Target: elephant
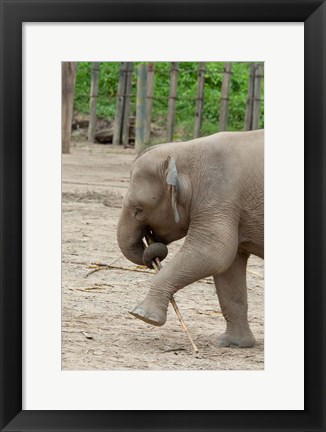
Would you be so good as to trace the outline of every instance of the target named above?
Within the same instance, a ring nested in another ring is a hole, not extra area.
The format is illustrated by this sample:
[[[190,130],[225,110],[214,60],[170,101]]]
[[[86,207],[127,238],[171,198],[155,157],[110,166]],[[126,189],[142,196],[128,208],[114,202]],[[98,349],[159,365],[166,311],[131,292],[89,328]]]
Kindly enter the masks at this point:
[[[184,243],[174,258],[153,277],[148,293],[144,300],[131,311],[133,315],[149,324],[161,326],[166,322],[169,301],[178,290],[202,278],[213,276],[220,307],[226,322],[226,331],[218,340],[218,347],[253,347],[256,341],[249,326],[246,277],[247,262],[251,253],[264,259],[264,130],[242,132],[222,132],[184,142],[175,142],[156,145],[145,150],[132,162],[129,189],[124,197],[117,227],[118,245],[126,258],[139,265],[144,265],[143,259],[145,247],[143,239],[146,233],[151,233],[155,241],[164,245],[185,237]],[[155,258],[155,251],[152,256],[147,256],[145,261],[147,265]]]

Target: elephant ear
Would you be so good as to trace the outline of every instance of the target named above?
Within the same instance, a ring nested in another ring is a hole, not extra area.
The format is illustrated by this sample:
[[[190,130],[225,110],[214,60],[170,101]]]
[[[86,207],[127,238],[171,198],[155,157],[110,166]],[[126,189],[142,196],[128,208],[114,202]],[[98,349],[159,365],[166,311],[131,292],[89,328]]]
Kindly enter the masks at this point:
[[[174,213],[175,222],[178,223],[180,218],[179,217],[179,213],[177,207],[178,194],[179,190],[178,174],[175,160],[173,158],[169,157],[167,161],[166,180],[166,182],[169,186],[171,197],[171,203]]]

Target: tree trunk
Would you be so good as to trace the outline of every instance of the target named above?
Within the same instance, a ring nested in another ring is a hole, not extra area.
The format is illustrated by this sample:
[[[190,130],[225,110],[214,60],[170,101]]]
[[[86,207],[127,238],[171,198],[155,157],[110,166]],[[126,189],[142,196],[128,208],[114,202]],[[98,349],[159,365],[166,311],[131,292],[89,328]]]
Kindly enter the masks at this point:
[[[154,78],[154,67],[155,69],[154,63],[149,63],[148,67],[147,78],[147,98],[146,115],[145,136],[145,143],[148,143],[150,141],[151,131],[152,109],[153,105],[153,100]]]
[[[227,130],[228,120],[228,109],[230,89],[231,78],[232,70],[231,72],[232,67],[232,63],[228,62],[224,64],[224,71],[222,84],[221,95],[221,105],[220,112],[219,127],[219,131],[223,131]]]
[[[178,64],[177,62],[173,62],[172,64],[171,62],[170,85],[170,91],[168,107],[167,131],[167,141],[170,142],[173,140],[174,125],[175,119],[175,113],[177,93],[177,88],[178,68]]]
[[[145,147],[145,131],[146,109],[146,103],[147,81],[147,64],[140,64],[138,67],[137,90],[136,115],[136,126],[135,149],[137,154],[141,153]]]
[[[253,106],[252,127],[253,130],[259,129],[260,119],[260,115],[261,93],[261,83],[263,76],[263,66],[262,64],[258,64],[255,71],[254,91]]]
[[[200,63],[199,62],[198,75],[197,90],[196,103],[195,122],[194,137],[196,138],[200,136],[200,131],[202,123],[203,112],[204,96],[205,73],[205,63],[204,62]]]
[[[246,110],[245,117],[245,130],[248,130],[247,131],[252,129],[252,119],[253,107],[254,89],[255,73],[256,65],[257,64],[253,63],[250,66],[250,71],[248,85],[248,93]]]
[[[99,68],[100,62],[93,62],[92,65],[91,81],[90,102],[90,115],[88,131],[88,140],[90,143],[94,143],[95,132],[96,130],[96,110],[98,91],[99,72]]]
[[[132,90],[132,83],[133,67],[133,63],[128,61],[127,66],[125,86],[125,94],[123,110],[122,133],[122,142],[125,148],[126,147],[127,147],[129,143],[129,120],[130,106],[130,102]]]
[[[122,128],[123,116],[124,102],[126,82],[127,68],[127,62],[122,62],[120,69],[120,75],[118,87],[118,91],[116,103],[116,108],[114,125],[114,129],[113,144],[118,145],[122,144]]]
[[[76,62],[62,62],[62,126],[62,153],[70,153],[71,130],[73,113],[74,91],[75,87],[76,73]]]

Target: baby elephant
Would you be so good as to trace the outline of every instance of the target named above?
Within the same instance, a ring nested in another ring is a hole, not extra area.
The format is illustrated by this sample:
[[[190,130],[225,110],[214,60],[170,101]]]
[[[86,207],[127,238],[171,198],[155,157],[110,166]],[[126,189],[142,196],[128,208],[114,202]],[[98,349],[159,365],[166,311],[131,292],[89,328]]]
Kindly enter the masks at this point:
[[[219,340],[219,346],[242,347],[253,347],[255,340],[249,326],[247,315],[248,306],[247,301],[246,270],[248,257],[253,254],[263,258],[264,252],[264,130],[246,132],[224,132],[182,143],[171,143],[155,146],[141,153],[132,165],[130,185],[124,200],[117,231],[119,247],[126,258],[139,265],[143,265],[144,236],[150,232],[155,241],[166,245],[186,236],[185,241],[177,255],[154,276],[147,297],[131,312],[137,317],[150,324],[161,326],[166,322],[167,310],[171,296],[180,289],[204,277],[213,276],[217,294],[223,315],[226,321],[226,330]],[[154,250],[153,256],[146,255],[146,264],[150,265],[156,254]]]

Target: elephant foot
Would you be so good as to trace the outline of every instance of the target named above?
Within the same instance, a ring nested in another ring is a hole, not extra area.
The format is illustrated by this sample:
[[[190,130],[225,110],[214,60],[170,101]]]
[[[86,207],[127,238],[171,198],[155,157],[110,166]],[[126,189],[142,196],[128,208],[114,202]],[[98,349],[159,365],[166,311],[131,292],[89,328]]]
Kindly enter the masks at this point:
[[[149,302],[145,300],[145,301],[136,306],[133,310],[129,312],[132,315],[149,324],[156,326],[161,326],[165,324],[167,317],[167,312],[161,309],[156,306],[155,307]]]
[[[255,344],[255,339],[250,329],[249,329],[245,332],[242,331],[239,335],[233,332],[232,333],[227,331],[219,338],[218,342],[218,346],[220,347],[243,348],[249,348],[254,346]]]

